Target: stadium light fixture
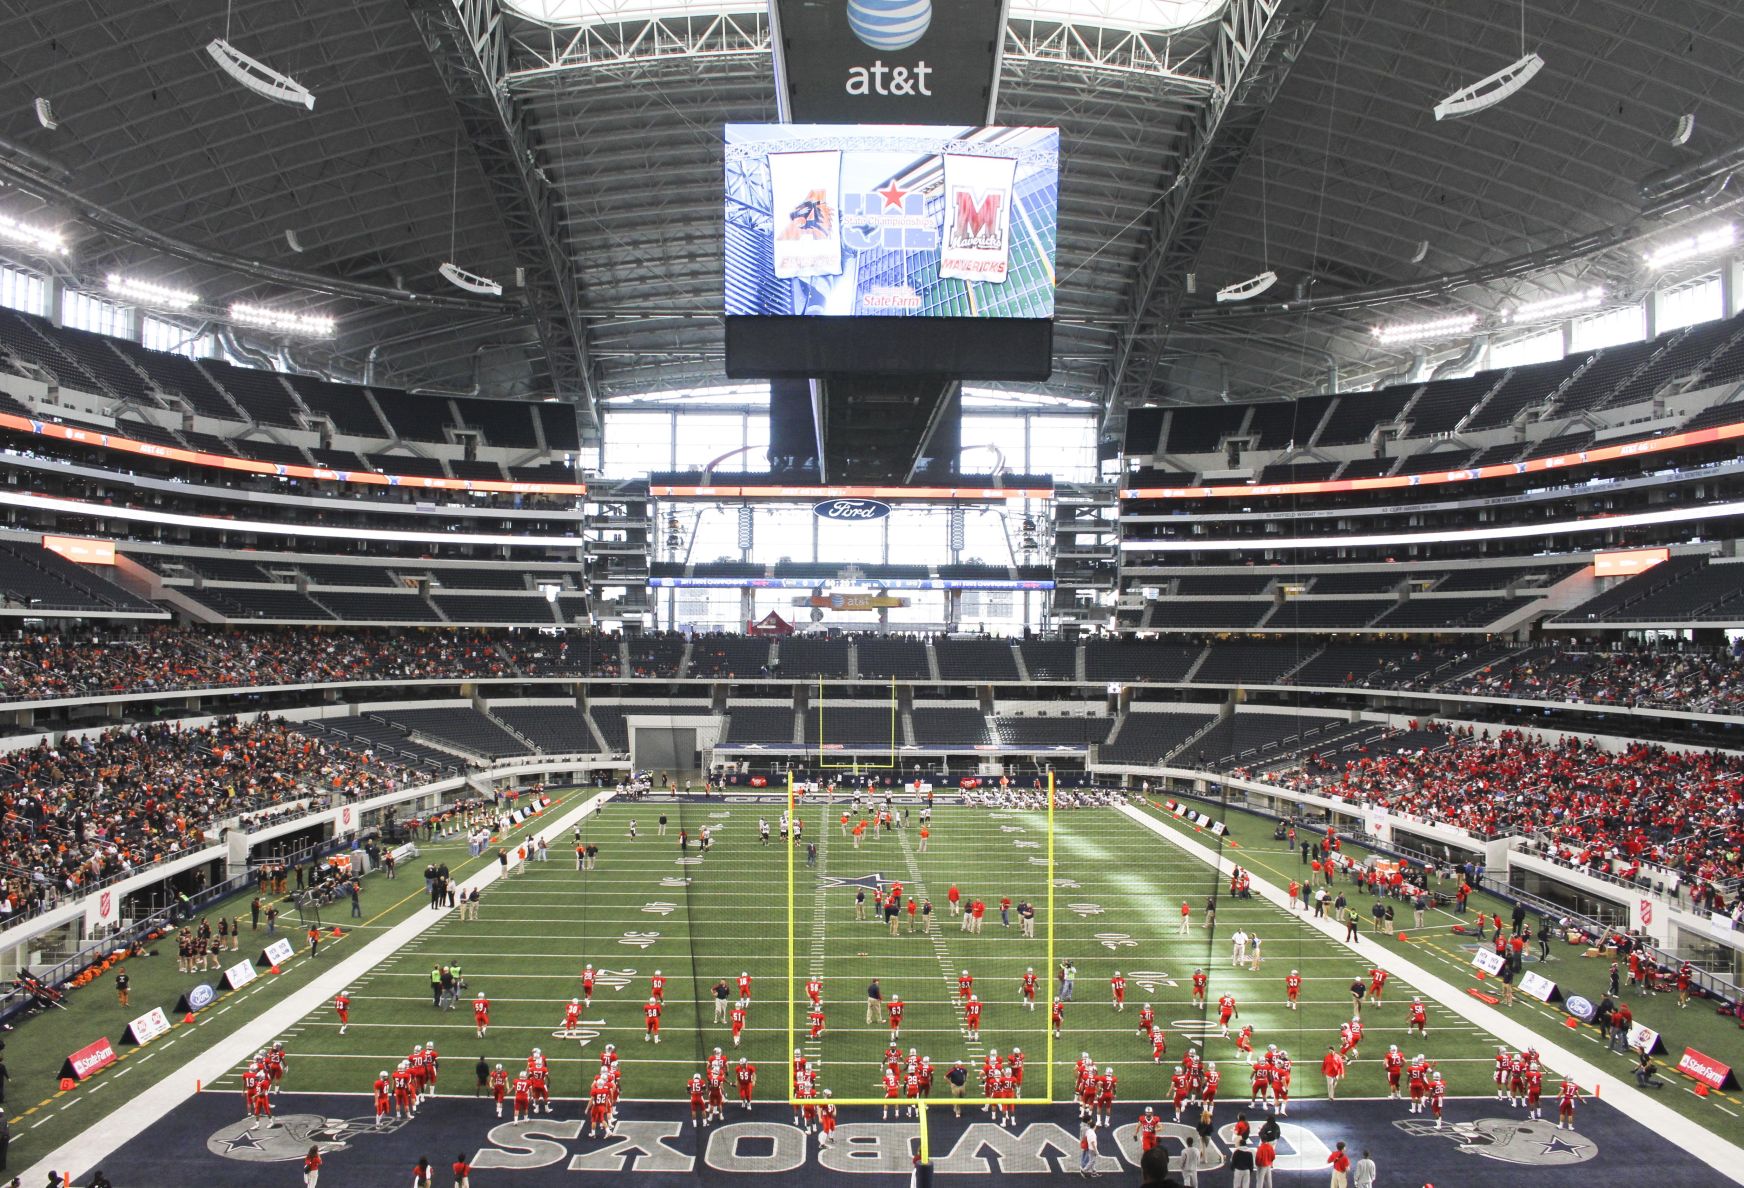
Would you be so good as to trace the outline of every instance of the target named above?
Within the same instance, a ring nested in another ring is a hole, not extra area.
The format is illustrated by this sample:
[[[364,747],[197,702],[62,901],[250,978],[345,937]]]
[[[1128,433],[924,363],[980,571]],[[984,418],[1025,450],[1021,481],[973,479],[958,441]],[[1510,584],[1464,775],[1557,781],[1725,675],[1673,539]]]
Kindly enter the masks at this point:
[[[229,308],[230,321],[277,332],[323,337],[331,336],[335,332],[336,321],[329,317],[282,310],[246,303],[232,303]]]
[[[1449,95],[1434,106],[1433,113],[1437,121],[1474,114],[1503,101],[1525,86],[1545,66],[1543,59],[1537,53],[1527,53],[1520,59],[1499,71]]]
[[[1503,314],[1503,322],[1521,322],[1541,320],[1595,307],[1603,301],[1606,293],[1602,287],[1593,287],[1576,292],[1520,304]]]
[[[208,53],[227,74],[247,89],[268,99],[312,110],[316,99],[308,89],[288,76],[239,51],[223,38],[214,38],[206,47]]]
[[[438,270],[442,276],[457,287],[470,292],[492,296],[501,296],[504,290],[500,282],[468,272],[449,262],[443,262]]]
[[[1414,322],[1395,323],[1373,327],[1373,334],[1379,345],[1392,345],[1455,336],[1469,332],[1475,328],[1479,319],[1476,313],[1458,315]]]
[[[1723,226],[1674,242],[1666,244],[1647,253],[1644,258],[1648,268],[1661,269],[1691,260],[1721,252],[1733,246],[1736,241],[1736,226],[1729,223]]]
[[[1275,285],[1278,279],[1276,271],[1268,270],[1248,279],[1219,289],[1216,295],[1216,302],[1221,303],[1241,301],[1257,296]]]
[[[107,277],[107,288],[110,293],[136,304],[162,308],[184,310],[199,302],[198,294],[191,292],[111,273]]]
[[[0,239],[45,255],[60,255],[66,252],[65,241],[58,232],[24,223],[9,216],[0,215]]]

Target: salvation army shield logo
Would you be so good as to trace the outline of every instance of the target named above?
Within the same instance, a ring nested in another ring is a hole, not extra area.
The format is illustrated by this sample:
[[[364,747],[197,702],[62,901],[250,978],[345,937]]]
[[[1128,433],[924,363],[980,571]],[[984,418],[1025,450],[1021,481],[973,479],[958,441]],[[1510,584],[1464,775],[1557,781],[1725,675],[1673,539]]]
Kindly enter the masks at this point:
[[[378,1128],[376,1118],[337,1119],[311,1114],[291,1114],[278,1117],[271,1127],[255,1128],[253,1119],[242,1119],[217,1130],[208,1138],[207,1149],[213,1154],[240,1161],[261,1163],[301,1161],[312,1144],[324,1154],[347,1149],[359,1135],[392,1133],[410,1120],[401,1118],[384,1119]]]
[[[106,890],[100,893],[98,903],[98,916],[103,919],[107,919],[111,915],[113,908],[113,899],[111,891]]]

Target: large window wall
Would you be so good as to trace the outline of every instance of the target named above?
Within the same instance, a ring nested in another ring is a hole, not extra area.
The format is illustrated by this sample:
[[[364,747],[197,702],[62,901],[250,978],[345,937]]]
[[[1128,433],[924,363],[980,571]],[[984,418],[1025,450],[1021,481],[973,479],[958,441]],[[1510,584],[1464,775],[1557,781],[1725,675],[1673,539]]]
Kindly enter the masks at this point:
[[[809,505],[752,506],[746,549],[740,505],[688,503],[667,504],[661,514],[677,513],[679,547],[666,547],[667,525],[662,523],[659,560],[695,564],[728,559],[765,567],[785,561],[853,566],[977,563],[1006,568],[1046,559],[1022,552],[1024,518],[1044,519],[1048,510],[1041,501],[1016,501],[961,508],[961,549],[952,555],[952,513],[947,507],[897,507],[890,517],[871,523],[826,522],[814,516]],[[602,473],[613,478],[639,477],[652,471],[698,469],[738,448],[744,452],[720,463],[720,470],[765,472],[769,420],[763,411],[679,407],[607,411],[603,425]],[[964,415],[962,471],[1049,474],[1064,482],[1093,481],[1097,469],[1095,416],[1071,411],[1025,410]],[[659,625],[705,630],[738,628],[745,613],[757,618],[772,610],[801,625],[809,624],[809,607],[793,605],[806,591],[757,590],[746,608],[737,589],[665,591],[656,601]],[[965,593],[958,622],[966,629],[1008,633],[1042,625],[1049,599],[1042,593]],[[890,630],[932,630],[947,622],[946,599],[941,592],[907,592],[913,605],[888,612]],[[876,626],[874,614],[828,614],[825,625],[853,629]]]

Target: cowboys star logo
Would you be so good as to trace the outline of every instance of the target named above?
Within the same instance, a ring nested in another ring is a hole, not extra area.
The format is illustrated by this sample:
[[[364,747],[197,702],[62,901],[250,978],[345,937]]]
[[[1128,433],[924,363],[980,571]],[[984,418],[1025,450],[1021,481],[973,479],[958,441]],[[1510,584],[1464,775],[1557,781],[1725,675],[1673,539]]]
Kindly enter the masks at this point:
[[[375,1118],[336,1119],[312,1114],[291,1114],[278,1117],[269,1127],[255,1128],[254,1120],[245,1118],[219,1129],[208,1138],[207,1147],[211,1153],[235,1160],[251,1162],[287,1162],[302,1160],[311,1145],[319,1147],[323,1155],[346,1149],[361,1135],[391,1133],[407,1123],[410,1119],[388,1118],[378,1127]]]
[[[857,887],[872,891],[877,891],[894,880],[886,880],[880,871],[857,877],[846,877],[827,875],[820,876],[818,884],[820,890],[848,888]]]
[[[1439,1131],[1429,1122],[1400,1119],[1393,1124],[1411,1135],[1444,1137],[1454,1140],[1461,1152],[1514,1164],[1541,1166],[1564,1166],[1590,1161],[1599,1151],[1596,1142],[1573,1131],[1562,1131],[1548,1120],[1485,1118],[1469,1122],[1456,1122]]]

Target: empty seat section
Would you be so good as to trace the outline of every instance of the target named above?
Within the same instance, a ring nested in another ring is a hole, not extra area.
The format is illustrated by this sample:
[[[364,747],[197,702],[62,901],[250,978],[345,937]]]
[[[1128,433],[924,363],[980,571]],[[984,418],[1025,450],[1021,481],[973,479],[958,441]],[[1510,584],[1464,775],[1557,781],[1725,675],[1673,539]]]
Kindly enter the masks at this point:
[[[1060,641],[1024,640],[1020,649],[1030,680],[1053,681],[1070,681],[1078,679],[1077,668],[1078,644]]]
[[[1393,604],[1389,601],[1348,599],[1300,598],[1286,601],[1263,623],[1267,629],[1355,629],[1367,626]]]
[[[1135,711],[1127,715],[1114,741],[1104,744],[1098,754],[1103,763],[1155,765],[1161,763],[1168,754],[1215,719],[1212,715],[1202,713]]]
[[[627,675],[635,677],[677,677],[688,641],[680,635],[630,637],[626,643],[630,667]]]
[[[1091,640],[1085,644],[1085,676],[1087,680],[1141,680],[1161,682],[1178,682],[1183,680],[1202,650],[1199,646],[1147,640],[1125,640]]]
[[[1699,371],[1703,363],[1726,343],[1741,328],[1737,319],[1704,323],[1690,327],[1655,356],[1647,367],[1619,387],[1605,403],[1605,407],[1618,407],[1651,399],[1663,386],[1672,381],[1686,379]]]
[[[439,623],[441,619],[427,601],[413,592],[399,593],[383,591],[341,591],[322,589],[313,594],[316,600],[347,622],[416,622]]]
[[[313,412],[327,417],[339,433],[359,437],[379,439],[390,435],[370,404],[366,389],[359,385],[336,383],[309,376],[290,374],[284,378],[297,393],[302,402]]]
[[[1396,589],[1403,583],[1416,575],[1409,571],[1364,571],[1352,569],[1347,571],[1335,570],[1302,575],[1313,579],[1308,591],[1314,595],[1387,593]]]
[[[405,440],[439,442],[446,440],[445,428],[450,418],[447,402],[439,397],[414,395],[399,389],[372,387],[370,392],[386,418],[394,436]]]
[[[538,443],[534,428],[532,406],[519,402],[459,398],[453,401],[464,425],[481,431],[486,442],[491,446],[521,450],[538,448]]]
[[[1393,386],[1375,392],[1343,394],[1314,443],[1321,446],[1350,445],[1366,441],[1379,424],[1394,422],[1419,386],[1414,384]]]
[[[24,542],[0,541],[0,593],[24,607],[37,606],[45,608],[137,613],[156,612],[161,608],[49,550]]]
[[[411,733],[424,735],[440,744],[444,743],[489,759],[495,759],[530,754],[530,747],[473,707],[438,707],[381,711],[369,715],[399,726]]]
[[[279,373],[234,366],[219,360],[200,360],[196,365],[229,394],[256,422],[267,425],[298,427],[301,423],[297,415],[297,405]]]
[[[1360,686],[1366,683],[1376,683],[1387,687],[1421,678],[1448,658],[1431,647],[1408,644],[1380,643],[1342,643],[1328,646],[1325,650],[1307,660],[1291,677],[1291,684],[1307,686]]]
[[[1602,407],[1622,384],[1641,369],[1655,354],[1669,345],[1669,336],[1662,336],[1649,342],[1625,344],[1606,348],[1598,353],[1592,364],[1574,380],[1556,399],[1556,412],[1560,414],[1582,409]]]
[[[39,332],[38,325],[46,328],[48,324],[0,306],[0,349],[10,353],[25,363],[34,365],[50,374],[60,386],[97,395],[102,390],[94,377]]]
[[[994,741],[989,733],[985,715],[978,709],[970,707],[939,707],[918,700],[913,707],[912,716],[914,739],[918,746],[957,747],[985,746]]]
[[[580,450],[580,438],[576,406],[560,402],[542,402],[533,406],[541,424],[547,449],[553,452],[571,454]]]
[[[50,332],[57,346],[115,395],[146,407],[154,407],[158,403],[149,393],[144,379],[110,344],[116,340],[109,337],[69,327],[51,328]]]
[[[852,705],[828,699],[814,700],[803,716],[804,739],[808,745],[828,749],[852,747],[883,753],[902,746],[900,721],[893,715],[894,707],[889,704],[875,705]]]
[[[520,567],[513,568],[483,567],[472,568],[411,566],[418,574],[428,573],[433,589],[450,590],[486,590],[525,591],[527,587],[527,569]]]
[[[1531,600],[1502,598],[1415,598],[1399,604],[1375,621],[1373,625],[1378,628],[1432,629],[1482,627],[1499,619]]]
[[[572,704],[559,705],[494,705],[490,707],[492,714],[503,721],[512,729],[532,742],[538,750],[549,754],[586,753],[597,751],[598,747],[583,710]]]
[[[846,640],[796,637],[780,640],[778,656],[778,675],[784,678],[811,676],[842,678],[849,676],[849,646]]]
[[[305,595],[287,587],[275,589],[207,586],[204,590],[183,592],[231,618],[283,620],[306,622],[332,621],[334,616]]]
[[[377,453],[364,456],[371,468],[383,474],[419,477],[442,478],[449,477],[441,460],[406,454],[387,454]]]
[[[1390,474],[1399,460],[1395,457],[1380,457],[1378,458],[1361,458],[1348,461],[1335,477],[1339,480],[1365,479],[1381,477]]]
[[[232,446],[241,456],[267,462],[303,466],[310,466],[310,458],[300,447],[262,439],[237,439],[232,441]],[[351,466],[346,469],[359,468]]]
[[[1176,580],[1176,593],[1181,596],[1259,595],[1265,593],[1276,576],[1268,573],[1225,574],[1196,574],[1183,576]]]
[[[1103,743],[1112,727],[1113,719],[1106,716],[1038,716],[1004,715],[994,718],[994,736],[998,744],[1007,747],[1037,747],[1091,745]]]
[[[941,679],[981,682],[1016,681],[1019,675],[1010,640],[1000,639],[971,640],[937,639],[933,644]]]
[[[725,741],[728,745],[739,744],[760,744],[774,746],[793,746],[796,732],[795,713],[789,706],[729,704]]]
[[[461,480],[502,482],[506,480],[503,468],[497,462],[491,461],[456,459],[449,459],[447,464],[454,477]]]
[[[1343,463],[1337,462],[1306,461],[1302,462],[1269,464],[1262,468],[1257,476],[1257,481],[1262,484],[1301,483],[1326,481],[1332,478]]]
[[[1317,649],[1315,644],[1290,641],[1218,641],[1210,645],[1206,657],[1192,677],[1194,684],[1239,685],[1273,684]]]
[[[762,637],[721,634],[717,635],[699,635],[693,638],[688,676],[704,678],[736,678],[745,679],[768,675],[771,652],[771,640]]]
[[[1218,601],[1198,601],[1182,599],[1165,599],[1154,605],[1148,626],[1165,629],[1205,629],[1212,630],[1250,628],[1257,625],[1274,604],[1270,599],[1229,599]]]
[[[1223,438],[1238,431],[1247,415],[1247,407],[1242,405],[1203,405],[1176,408],[1172,411],[1163,452],[1173,454],[1199,454],[1216,450]]]
[[[1488,392],[1499,384],[1501,378],[1496,371],[1484,371],[1465,378],[1435,381],[1427,384],[1407,415],[1412,437],[1431,437],[1437,434],[1451,432],[1468,416]]]
[[[1252,406],[1252,416],[1248,424],[1247,433],[1257,438],[1256,448],[1269,451],[1286,449],[1307,444],[1316,431],[1335,397],[1330,395],[1314,395],[1292,401],[1262,402]]]
[[[874,638],[862,637],[857,642],[857,667],[860,677],[867,679],[928,679],[930,675],[925,644],[918,640],[891,638]]]
[[[1467,428],[1474,430],[1498,428],[1511,424],[1522,411],[1543,404],[1593,353],[1583,352],[1556,360],[1514,368],[1508,372],[1500,388],[1495,391],[1472,418]]]
[[[505,595],[497,596],[436,593],[431,598],[450,621],[460,623],[525,623],[551,627],[554,623],[551,604],[542,596],[533,595],[525,596]]]

